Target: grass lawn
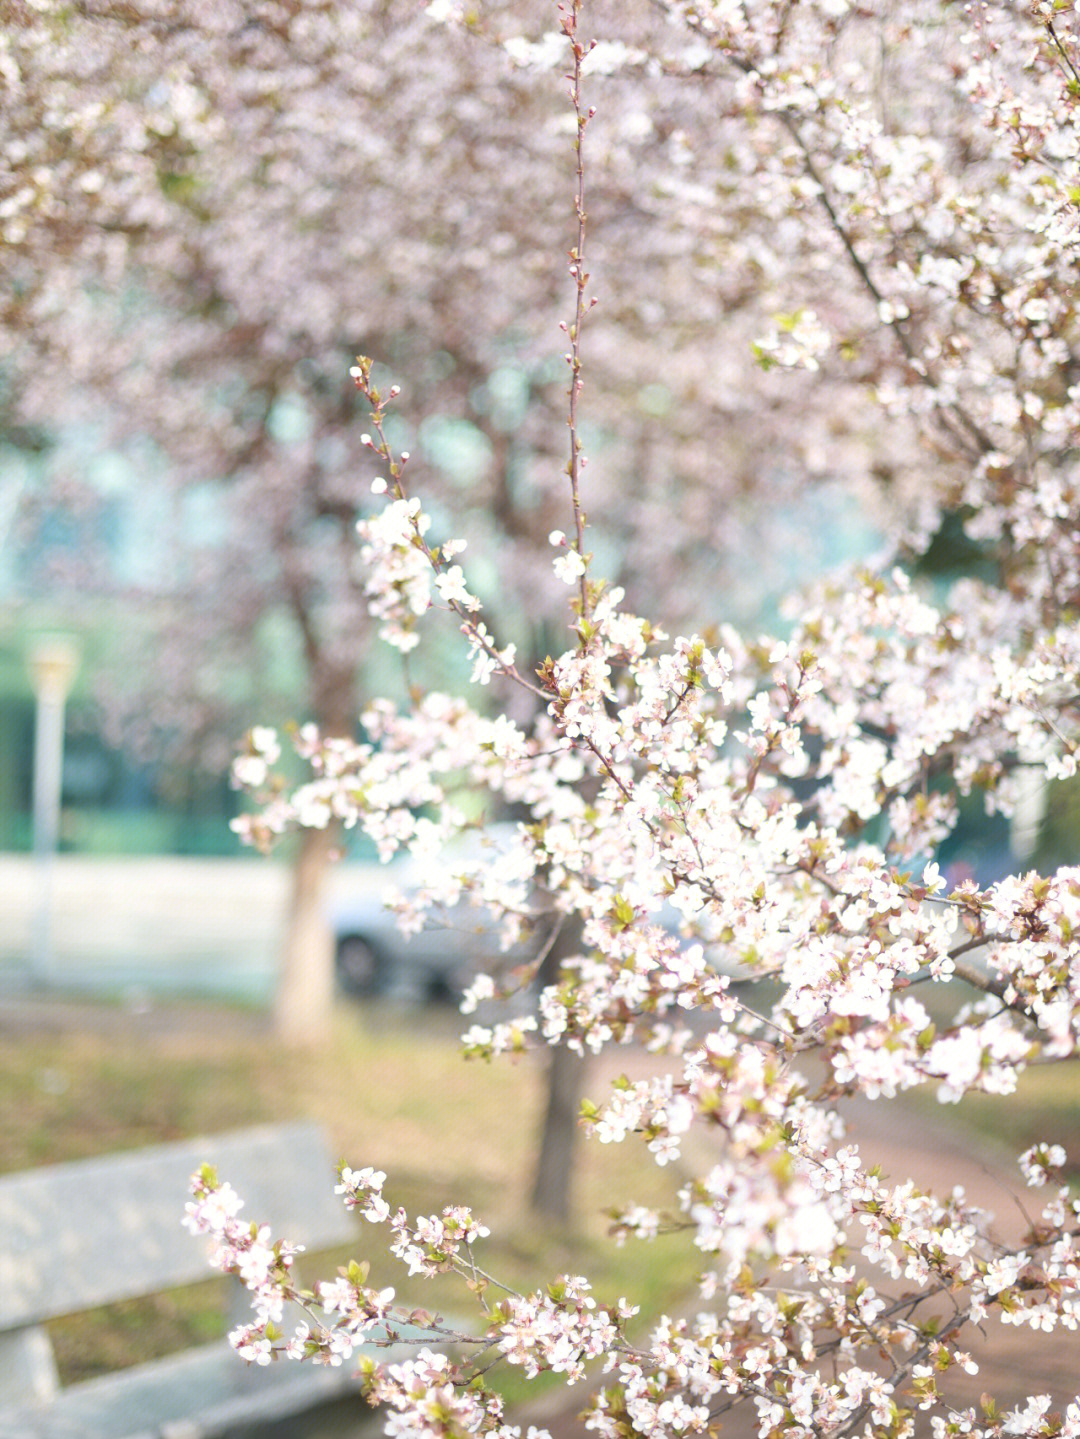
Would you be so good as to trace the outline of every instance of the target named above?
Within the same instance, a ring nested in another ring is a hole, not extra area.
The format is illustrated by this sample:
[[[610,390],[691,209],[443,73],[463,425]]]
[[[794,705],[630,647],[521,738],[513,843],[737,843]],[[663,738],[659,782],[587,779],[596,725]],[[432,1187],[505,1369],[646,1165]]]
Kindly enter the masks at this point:
[[[618,1248],[608,1239],[604,1208],[618,1198],[670,1208],[681,1177],[676,1165],[659,1171],[634,1140],[612,1147],[581,1140],[575,1178],[578,1221],[569,1233],[535,1221],[526,1204],[544,1097],[544,1074],[540,1061],[465,1063],[455,1039],[462,1021],[450,1011],[426,1010],[407,1014],[373,1005],[341,1007],[331,1034],[317,1051],[282,1054],[272,1045],[259,1014],[220,1007],[173,1006],[139,1014],[104,1005],[0,1009],[0,1171],[10,1171],[263,1122],[307,1116],[323,1124],[336,1155],[354,1166],[370,1164],[388,1171],[387,1198],[414,1213],[437,1212],[446,1202],[470,1203],[493,1231],[480,1254],[489,1271],[523,1289],[566,1271],[590,1275],[602,1300],[626,1295],[649,1315],[680,1307],[693,1290],[695,1254],[676,1237]],[[202,1342],[225,1332],[223,1281],[210,1277],[205,1284],[51,1325],[65,1382]],[[1075,1172],[1080,1172],[1080,1065],[1070,1063],[1032,1069],[1016,1095],[1005,1099],[978,1097],[942,1109],[929,1090],[903,1097],[934,1120],[971,1127],[973,1148],[990,1138],[1017,1152],[1040,1138],[1065,1143]],[[358,1223],[354,1252],[308,1258],[303,1279],[329,1277],[349,1257],[372,1260],[372,1282],[393,1284],[404,1301],[455,1316],[472,1316],[474,1303],[459,1280],[413,1281],[377,1246],[382,1232]],[[560,1381],[528,1385],[514,1369],[501,1379],[510,1402],[533,1400]],[[619,1066],[634,1076],[659,1062],[631,1050],[618,1056]],[[585,1092],[599,1100],[616,1068],[593,1068]],[[178,1224],[185,1196],[177,1194]]]
[[[697,1265],[677,1238],[616,1248],[607,1237],[604,1207],[619,1198],[671,1207],[680,1177],[674,1167],[659,1171],[635,1142],[610,1147],[581,1141],[575,1182],[578,1222],[565,1234],[530,1217],[527,1200],[545,1093],[540,1062],[466,1063],[457,1049],[461,1019],[450,1010],[401,1011],[352,1004],[341,1008],[331,1034],[317,1051],[282,1054],[270,1042],[260,1017],[248,1011],[187,1006],[136,1014],[102,1005],[37,1011],[21,1023],[17,1007],[0,1014],[0,1171],[7,1172],[261,1122],[307,1116],[323,1124],[338,1157],[355,1166],[371,1164],[388,1172],[387,1198],[414,1213],[432,1213],[451,1201],[471,1204],[493,1231],[481,1254],[490,1272],[527,1289],[564,1271],[588,1273],[602,1299],[626,1294],[649,1314],[677,1304],[691,1289]],[[52,1325],[62,1376],[67,1382],[206,1340],[224,1332],[222,1280],[210,1278],[206,1284]],[[380,1231],[358,1223],[356,1251],[307,1262],[304,1280],[333,1276],[335,1266],[351,1256],[372,1260],[372,1282],[393,1284],[404,1299],[450,1315],[472,1315],[474,1303],[459,1280],[408,1281],[397,1261],[379,1252]],[[620,1057],[627,1072],[656,1061],[629,1053]],[[585,1091],[599,1099],[607,1082],[593,1070]],[[508,1399],[523,1393],[516,1371],[509,1376]],[[178,1224],[186,1195],[177,1194]]]

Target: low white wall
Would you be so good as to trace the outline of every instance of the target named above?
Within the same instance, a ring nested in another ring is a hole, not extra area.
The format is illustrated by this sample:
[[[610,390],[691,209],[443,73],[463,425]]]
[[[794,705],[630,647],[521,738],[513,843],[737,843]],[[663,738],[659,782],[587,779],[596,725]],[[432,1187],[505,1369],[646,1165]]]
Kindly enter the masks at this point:
[[[280,861],[157,857],[108,859],[61,855],[53,860],[51,892],[51,965],[47,980],[61,989],[131,992],[138,991],[204,993],[265,1000],[272,990],[289,892],[289,868]],[[36,918],[41,892],[39,867],[31,856],[0,853],[0,985],[18,986],[30,978]],[[350,867],[341,867],[331,875],[330,894],[348,893]]]

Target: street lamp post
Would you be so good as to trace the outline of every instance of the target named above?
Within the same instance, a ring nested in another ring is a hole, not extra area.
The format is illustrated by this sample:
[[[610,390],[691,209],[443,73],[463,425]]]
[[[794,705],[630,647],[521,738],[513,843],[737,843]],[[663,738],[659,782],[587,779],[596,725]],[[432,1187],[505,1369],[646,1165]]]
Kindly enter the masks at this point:
[[[52,898],[53,862],[58,847],[62,786],[65,705],[79,662],[78,649],[69,638],[49,635],[37,641],[29,654],[29,666],[37,702],[36,709],[33,785],[33,847],[38,891],[31,960],[31,979],[37,985],[47,985],[52,973]]]

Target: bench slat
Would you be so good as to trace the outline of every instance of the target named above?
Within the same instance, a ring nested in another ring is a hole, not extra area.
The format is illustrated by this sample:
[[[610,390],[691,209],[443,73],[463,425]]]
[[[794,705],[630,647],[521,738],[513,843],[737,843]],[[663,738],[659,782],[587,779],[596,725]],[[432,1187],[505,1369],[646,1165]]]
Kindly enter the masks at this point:
[[[0,1330],[15,1329],[119,1300],[151,1294],[210,1277],[206,1243],[180,1226],[190,1175],[204,1162],[212,1163],[246,1200],[243,1216],[271,1223],[274,1234],[315,1249],[348,1243],[356,1234],[354,1222],[333,1192],[334,1167],[317,1126],[301,1122],[197,1139],[0,1177]]]
[[[0,1439],[144,1439],[210,1439],[237,1424],[270,1420],[297,1413],[357,1388],[351,1376],[356,1364],[332,1368],[282,1361],[267,1367],[244,1364],[225,1342],[88,1381],[61,1391],[49,1406],[30,1405],[0,1412]],[[358,1419],[367,1411],[357,1393]]]

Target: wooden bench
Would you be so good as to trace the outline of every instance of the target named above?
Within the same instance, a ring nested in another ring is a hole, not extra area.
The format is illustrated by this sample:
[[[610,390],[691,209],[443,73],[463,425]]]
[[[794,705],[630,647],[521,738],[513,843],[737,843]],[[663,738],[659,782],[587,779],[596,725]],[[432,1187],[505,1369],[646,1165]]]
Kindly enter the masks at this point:
[[[278,1419],[349,1391],[354,1364],[335,1368],[284,1361],[261,1367],[244,1363],[224,1341],[65,1387],[59,1385],[55,1360],[44,1321],[129,1298],[154,1294],[210,1277],[207,1239],[192,1236],[181,1224],[190,1175],[206,1161],[245,1198],[244,1216],[270,1223],[274,1234],[317,1250],[348,1244],[357,1238],[356,1224],[333,1191],[334,1166],[317,1127],[299,1123],[263,1127],[0,1177],[0,1439],[204,1439],[239,1424]],[[237,1280],[237,1299],[246,1298]]]

